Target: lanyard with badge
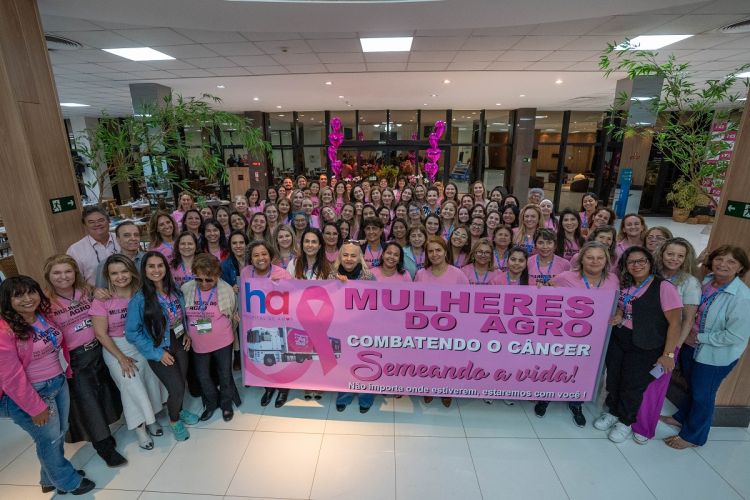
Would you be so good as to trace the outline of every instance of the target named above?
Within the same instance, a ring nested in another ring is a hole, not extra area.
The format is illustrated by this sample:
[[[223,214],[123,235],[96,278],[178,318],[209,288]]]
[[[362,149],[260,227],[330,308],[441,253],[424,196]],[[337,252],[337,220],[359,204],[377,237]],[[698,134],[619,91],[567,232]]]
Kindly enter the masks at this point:
[[[209,334],[212,330],[212,325],[211,318],[207,317],[206,312],[207,309],[210,304],[215,292],[216,292],[217,288],[212,289],[205,303],[202,298],[202,293],[199,287],[196,287],[196,291],[198,298],[199,306],[199,310],[201,314],[200,318],[196,319],[194,324],[196,327],[198,334]]]
[[[487,270],[481,280],[480,281],[479,275],[476,270],[476,267],[474,267],[474,271],[476,282],[475,280],[475,284],[487,284],[488,282],[489,270]]]
[[[493,251],[497,265],[498,269],[502,270],[506,268],[507,261],[509,252],[508,250],[505,251],[504,256],[502,260],[500,259],[499,252],[496,250]]]
[[[638,292],[646,286],[650,281],[653,275],[648,275],[646,279],[636,288],[634,292],[630,293],[625,291],[622,296],[623,302],[623,314],[625,315],[625,319],[632,319],[632,306],[630,312],[627,312],[627,305],[637,296]],[[628,290],[631,288],[629,286]]]
[[[172,297],[165,298],[158,294],[157,293],[157,297],[160,303],[164,306],[171,312],[174,319],[174,324],[170,326],[174,333],[176,338],[181,337],[184,332],[184,327],[182,323],[182,317],[178,314],[179,310],[177,299],[173,300],[168,300]]]
[[[371,267],[378,267],[380,264],[380,260],[383,249],[379,244],[377,253],[373,252],[369,244],[366,245],[366,250],[370,257],[371,261]]]
[[[583,274],[583,280],[587,289],[591,289],[590,283],[587,278],[585,274]],[[596,286],[596,288],[600,288],[601,285],[604,280],[604,274],[603,272],[601,277],[599,281]]]
[[[705,325],[707,318],[708,311],[710,307],[719,294],[727,288],[728,284],[726,284],[721,287],[717,289],[712,293],[708,296],[704,290],[701,295],[700,306],[701,310],[699,322],[699,333],[703,333],[705,330]]]
[[[539,273],[541,277],[541,280],[544,285],[548,284],[552,277],[551,272],[552,267],[554,263],[554,256],[547,267],[547,271],[545,274],[542,270],[542,266],[541,261],[539,254],[537,254],[536,259],[537,268]]]

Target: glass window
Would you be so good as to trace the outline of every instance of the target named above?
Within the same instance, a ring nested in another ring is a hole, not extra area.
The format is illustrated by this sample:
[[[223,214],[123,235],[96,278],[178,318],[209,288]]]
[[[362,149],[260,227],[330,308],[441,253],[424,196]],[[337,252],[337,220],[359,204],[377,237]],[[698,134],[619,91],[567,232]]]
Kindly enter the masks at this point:
[[[484,163],[484,176],[483,181],[488,190],[496,186],[504,186],[505,178],[508,173],[511,146],[490,146],[485,148]]]
[[[269,114],[269,126],[272,145],[292,145],[293,121],[292,114],[290,111],[285,113],[273,113]]]
[[[389,133],[386,126],[386,114],[385,110],[376,110],[372,111],[359,111],[359,124],[360,140],[369,141],[385,141],[386,137]],[[390,137],[395,140],[395,132],[391,132]]]
[[[293,149],[287,149],[273,148],[271,157],[273,165],[274,175],[275,178],[280,178],[286,175],[293,175],[294,170],[293,161]]]
[[[326,169],[327,163],[327,155],[326,148],[316,147],[304,147],[303,149],[305,170],[309,172],[318,172]]]
[[[341,121],[345,141],[356,140],[355,133],[356,112],[352,110],[345,111],[330,111],[330,118],[338,117]],[[324,144],[327,140],[328,131],[326,129]],[[324,120],[323,123],[325,125]]]
[[[480,119],[480,111],[454,110],[451,123],[452,131],[451,140],[452,144],[473,144],[475,136],[479,129]]]
[[[535,127],[537,139],[537,142],[560,142],[560,136],[562,128],[563,112],[559,111],[537,111],[535,122]]]
[[[604,113],[599,111],[594,111],[590,112],[584,111],[573,111],[571,114],[567,143],[596,143],[597,137],[597,132],[602,126]]]
[[[447,112],[444,110],[421,110],[421,139],[428,139],[435,123],[440,120],[446,121]]]
[[[327,136],[325,128],[325,113],[320,111],[312,112],[306,111],[298,113],[298,131],[300,142],[304,145],[321,145],[326,144]]]
[[[510,116],[510,111],[494,110],[489,110],[485,112],[486,129],[485,132],[485,144],[509,144]]]
[[[417,111],[392,111],[390,113],[390,117],[389,132],[395,132],[395,139],[400,140],[408,140],[406,141],[418,140],[417,119]]]

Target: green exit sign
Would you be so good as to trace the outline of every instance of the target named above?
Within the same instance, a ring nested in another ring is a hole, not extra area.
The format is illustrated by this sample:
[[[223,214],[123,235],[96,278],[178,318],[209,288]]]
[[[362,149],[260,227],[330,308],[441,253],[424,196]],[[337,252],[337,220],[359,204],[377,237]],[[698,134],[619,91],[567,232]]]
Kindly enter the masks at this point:
[[[77,207],[73,196],[65,196],[67,197],[55,198],[49,200],[52,213],[55,214],[73,210]]]
[[[725,215],[746,219],[750,219],[750,203],[729,200],[725,211]]]

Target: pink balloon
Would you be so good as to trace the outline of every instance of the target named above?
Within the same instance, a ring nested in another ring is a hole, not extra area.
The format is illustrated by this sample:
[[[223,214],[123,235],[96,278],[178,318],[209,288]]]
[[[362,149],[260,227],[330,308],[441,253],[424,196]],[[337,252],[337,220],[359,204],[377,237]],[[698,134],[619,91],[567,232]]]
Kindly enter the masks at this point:
[[[426,151],[426,155],[430,162],[431,163],[435,163],[439,160],[441,155],[441,151],[439,149],[437,150],[429,149]]]
[[[337,160],[333,161],[331,166],[333,174],[337,176],[340,174],[342,166],[342,161],[340,160]]]

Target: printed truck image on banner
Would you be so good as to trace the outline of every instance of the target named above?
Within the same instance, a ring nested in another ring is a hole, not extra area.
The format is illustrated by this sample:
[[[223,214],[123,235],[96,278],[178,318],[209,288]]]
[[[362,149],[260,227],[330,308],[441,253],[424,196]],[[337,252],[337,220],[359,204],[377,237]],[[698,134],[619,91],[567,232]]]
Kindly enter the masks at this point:
[[[615,291],[523,286],[444,286],[413,283],[396,284],[367,281],[320,281],[256,279],[247,271],[242,273],[240,293],[242,313],[241,334],[245,385],[335,391],[500,399],[585,401],[594,399],[606,347]]]

